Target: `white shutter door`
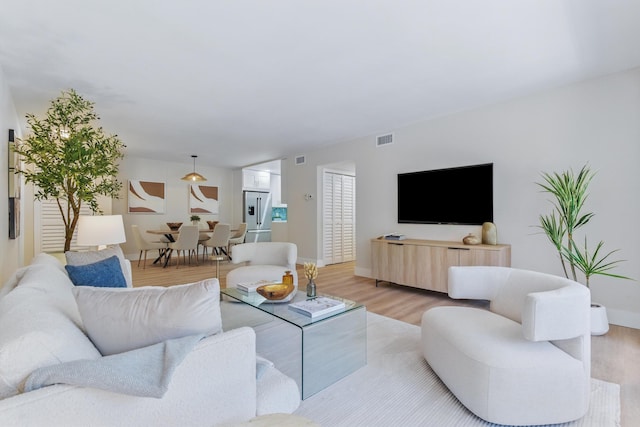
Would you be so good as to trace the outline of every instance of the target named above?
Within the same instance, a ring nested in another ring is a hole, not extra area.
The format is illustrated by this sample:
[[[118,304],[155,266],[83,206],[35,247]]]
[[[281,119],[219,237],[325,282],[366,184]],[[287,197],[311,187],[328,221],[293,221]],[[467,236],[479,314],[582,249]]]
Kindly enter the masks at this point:
[[[64,251],[65,232],[63,220],[55,200],[43,200],[35,204],[36,211],[35,218],[36,222],[35,227],[36,231],[35,236],[35,247],[36,253],[42,252],[51,253]],[[80,215],[92,215],[92,211],[88,205],[82,205]],[[76,240],[77,228],[76,228],[71,244],[71,250],[78,250],[79,248],[76,244]],[[64,202],[63,207],[66,207],[66,202]]]
[[[342,186],[343,190],[342,199],[342,242],[343,262],[352,261],[356,259],[355,228],[355,177],[346,175],[342,175]]]
[[[355,260],[355,177],[347,175],[325,171],[323,181],[323,259],[325,264],[333,264]]]
[[[333,186],[334,174],[325,172],[323,176],[323,259],[325,264],[331,264],[335,263],[334,258],[335,257],[333,247],[334,223],[333,215],[334,209]]]

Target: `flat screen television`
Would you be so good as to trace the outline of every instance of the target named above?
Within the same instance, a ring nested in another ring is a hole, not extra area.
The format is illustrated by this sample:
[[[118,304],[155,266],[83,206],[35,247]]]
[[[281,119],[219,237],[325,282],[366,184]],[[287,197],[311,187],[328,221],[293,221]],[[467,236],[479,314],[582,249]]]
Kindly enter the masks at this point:
[[[397,186],[398,190],[398,223],[480,225],[486,222],[493,222],[493,163],[483,164],[459,167],[398,174]]]

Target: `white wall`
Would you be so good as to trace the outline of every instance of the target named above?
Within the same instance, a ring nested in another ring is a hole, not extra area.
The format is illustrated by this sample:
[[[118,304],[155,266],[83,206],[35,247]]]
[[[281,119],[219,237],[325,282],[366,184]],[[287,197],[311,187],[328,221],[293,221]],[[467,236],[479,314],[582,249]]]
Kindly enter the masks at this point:
[[[165,228],[167,222],[181,222],[189,224],[189,183],[179,179],[186,173],[191,171],[193,165],[186,161],[182,163],[165,162],[156,160],[128,156],[125,152],[125,157],[121,163],[118,179],[123,182],[123,189],[118,200],[114,200],[112,206],[112,214],[122,214],[124,219],[127,242],[121,245],[126,256],[137,261],[138,255],[131,232],[131,224],[137,224],[141,230]],[[218,186],[219,196],[219,215],[199,215],[201,219],[200,226],[204,228],[208,227],[206,221],[211,220],[232,223],[237,195],[234,195],[234,175],[231,169],[209,167],[201,162],[197,166],[197,172],[203,175],[208,179],[203,185]],[[153,181],[165,183],[165,193],[166,201],[164,214],[127,214],[128,179]],[[150,240],[157,236],[149,235]]]
[[[0,288],[4,283],[18,267],[22,266],[24,262],[23,248],[24,236],[24,224],[21,224],[22,231],[20,237],[16,239],[8,239],[8,129],[14,129],[16,138],[22,137],[19,127],[19,121],[8,86],[5,81],[4,74],[0,66],[0,225],[0,264],[1,268],[0,277]]]
[[[355,161],[357,174],[357,275],[371,276],[370,239],[386,232],[397,231],[411,237],[459,241],[470,232],[480,234],[480,227],[464,226],[398,224],[396,217],[396,177],[398,173],[490,162],[494,163],[494,221],[497,225],[499,242],[512,244],[512,266],[562,275],[562,270],[553,248],[543,235],[537,234],[538,214],[550,212],[548,197],[541,193],[535,183],[540,181],[540,172],[559,172],[572,167],[577,172],[586,162],[597,174],[592,183],[586,208],[596,214],[585,229],[592,247],[603,239],[607,250],[622,249],[613,258],[629,260],[615,269],[616,273],[640,279],[640,135],[640,68],[489,107],[417,123],[403,128],[384,130],[394,132],[395,142],[389,146],[375,147],[375,134],[306,154],[306,165],[295,166],[292,158],[287,160],[287,200],[289,208],[289,238],[298,244],[299,258],[320,259],[318,197],[305,202],[303,194],[318,192],[318,172],[324,165],[346,160]],[[598,276],[591,278],[593,299],[607,306],[611,323],[640,327],[640,282]]]

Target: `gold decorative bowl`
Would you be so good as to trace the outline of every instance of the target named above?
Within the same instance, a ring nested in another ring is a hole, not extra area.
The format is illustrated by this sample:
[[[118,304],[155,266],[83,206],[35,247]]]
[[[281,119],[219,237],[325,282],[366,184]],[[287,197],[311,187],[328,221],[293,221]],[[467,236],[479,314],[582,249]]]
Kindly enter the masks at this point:
[[[184,223],[180,222],[166,222],[167,226],[173,231],[177,231],[181,226]]]
[[[216,225],[219,221],[206,221],[208,225],[209,229],[209,230],[213,230],[214,229]]]
[[[292,293],[295,288],[293,284],[274,283],[276,284],[269,284],[260,286],[256,290],[259,294],[268,300],[276,301],[281,300],[285,298]]]

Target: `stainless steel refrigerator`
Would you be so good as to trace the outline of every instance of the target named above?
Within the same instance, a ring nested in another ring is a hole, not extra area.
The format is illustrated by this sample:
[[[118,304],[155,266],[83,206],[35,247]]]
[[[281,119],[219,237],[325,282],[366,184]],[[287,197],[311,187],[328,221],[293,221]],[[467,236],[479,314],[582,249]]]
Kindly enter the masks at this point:
[[[271,218],[272,212],[271,193],[267,192],[251,191],[244,191],[243,215],[243,219],[247,224],[247,230],[245,242],[267,242],[271,241]]]

